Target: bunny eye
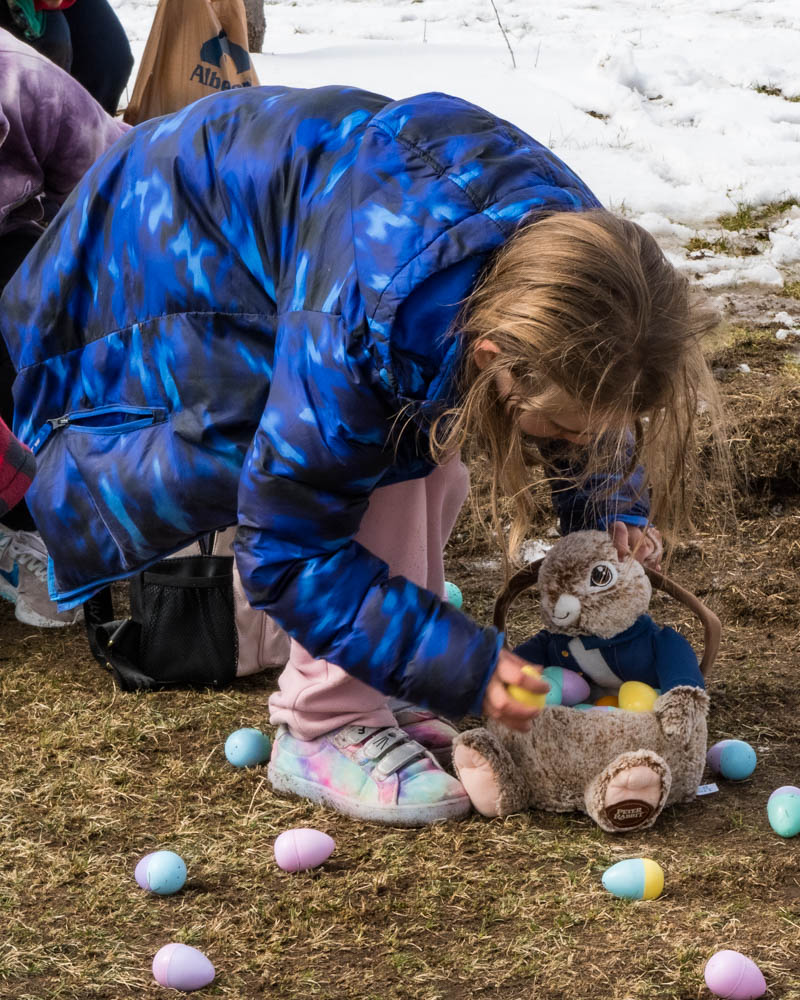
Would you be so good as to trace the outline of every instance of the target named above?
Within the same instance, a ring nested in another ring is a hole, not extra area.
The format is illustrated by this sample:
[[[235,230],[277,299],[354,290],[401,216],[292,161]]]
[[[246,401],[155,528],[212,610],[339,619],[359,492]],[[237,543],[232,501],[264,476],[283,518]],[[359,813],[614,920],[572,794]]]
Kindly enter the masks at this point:
[[[617,571],[610,563],[601,562],[592,567],[590,574],[589,581],[591,589],[606,589],[614,584],[617,579]]]

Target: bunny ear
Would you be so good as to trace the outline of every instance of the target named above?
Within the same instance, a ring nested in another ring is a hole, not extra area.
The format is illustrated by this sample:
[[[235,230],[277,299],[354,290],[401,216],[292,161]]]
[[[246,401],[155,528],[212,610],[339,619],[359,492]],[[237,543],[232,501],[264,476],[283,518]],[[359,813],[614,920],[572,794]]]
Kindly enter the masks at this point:
[[[507,612],[510,606],[520,594],[534,586],[538,582],[539,572],[544,558],[543,556],[512,576],[496,599],[494,610],[493,625],[501,632],[505,632]]]

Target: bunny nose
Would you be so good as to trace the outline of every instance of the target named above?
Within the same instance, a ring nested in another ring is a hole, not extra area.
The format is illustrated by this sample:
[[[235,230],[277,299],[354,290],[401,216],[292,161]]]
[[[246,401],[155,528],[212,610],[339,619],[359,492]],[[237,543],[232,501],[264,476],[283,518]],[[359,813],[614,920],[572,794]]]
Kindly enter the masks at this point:
[[[576,622],[580,616],[581,610],[581,604],[578,598],[569,594],[561,594],[554,607],[552,613],[553,620],[560,626],[569,626]]]

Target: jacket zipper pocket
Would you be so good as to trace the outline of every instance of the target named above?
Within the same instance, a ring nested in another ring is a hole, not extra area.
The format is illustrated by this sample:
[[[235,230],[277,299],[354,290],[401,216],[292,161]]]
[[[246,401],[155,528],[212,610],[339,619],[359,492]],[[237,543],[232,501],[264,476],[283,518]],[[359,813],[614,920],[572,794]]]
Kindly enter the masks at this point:
[[[77,432],[101,434],[119,434],[128,433],[166,420],[167,412],[163,407],[141,407],[110,404],[89,410],[75,411],[46,421],[35,437],[31,445],[34,454],[39,452],[54,431],[68,427]],[[103,422],[103,418],[115,416],[120,418],[115,423]]]

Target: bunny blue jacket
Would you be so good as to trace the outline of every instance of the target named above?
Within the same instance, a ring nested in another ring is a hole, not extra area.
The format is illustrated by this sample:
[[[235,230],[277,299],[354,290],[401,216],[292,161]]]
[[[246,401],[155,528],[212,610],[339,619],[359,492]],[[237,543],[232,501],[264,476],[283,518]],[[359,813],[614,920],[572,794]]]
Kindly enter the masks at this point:
[[[572,636],[541,630],[514,650],[517,654],[534,663],[544,666],[560,666],[578,672],[591,684],[604,688],[618,688],[626,681],[640,681],[664,692],[681,685],[704,688],[704,680],[694,651],[688,640],[671,627],[657,625],[649,615],[643,614],[628,629],[609,639],[592,636]]]
[[[509,123],[452,96],[429,94],[398,101],[354,89],[332,87],[306,91],[266,87],[223,92],[130,131],[91,169],[3,295],[0,323],[19,373],[15,387],[17,433],[37,451],[39,472],[29,500],[51,556],[51,593],[63,609],[78,604],[110,581],[129,576],[204,533],[238,521],[237,556],[246,593],[316,656],[326,657],[368,684],[456,717],[479,709],[501,638],[405,579],[388,578],[386,565],[352,541],[373,489],[430,472],[424,440],[430,418],[452,400],[461,342],[444,335],[487,257],[535,210],[579,211],[599,205],[589,190],[556,156]],[[648,512],[632,486],[621,505],[624,517],[642,524]],[[397,441],[391,438],[393,418],[410,403],[416,426]]]

